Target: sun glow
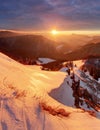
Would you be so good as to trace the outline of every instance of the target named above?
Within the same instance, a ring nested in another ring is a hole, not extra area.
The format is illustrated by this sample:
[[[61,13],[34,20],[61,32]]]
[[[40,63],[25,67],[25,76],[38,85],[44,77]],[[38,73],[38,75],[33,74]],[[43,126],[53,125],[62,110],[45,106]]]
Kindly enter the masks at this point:
[[[50,32],[54,35],[57,35],[58,33],[58,31],[57,30],[53,30]]]

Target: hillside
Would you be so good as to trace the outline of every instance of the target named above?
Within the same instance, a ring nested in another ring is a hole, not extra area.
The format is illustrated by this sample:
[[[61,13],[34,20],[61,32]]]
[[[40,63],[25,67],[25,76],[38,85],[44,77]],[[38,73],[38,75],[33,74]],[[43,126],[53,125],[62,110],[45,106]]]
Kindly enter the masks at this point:
[[[21,34],[16,32],[16,33],[12,31],[0,31],[0,38],[8,37],[21,35]]]
[[[73,51],[80,47],[85,45],[89,43],[91,40],[92,42],[93,37],[91,36],[86,35],[72,34],[66,35],[62,34],[64,35],[60,34],[62,35],[58,34],[57,36],[51,36],[50,38],[56,41],[61,43],[62,42],[64,46],[64,47],[69,48],[70,51]],[[97,39],[96,37],[95,39]]]
[[[70,60],[76,60],[81,59],[94,58],[92,57],[96,58],[99,58],[100,56],[100,43],[91,43],[86,45],[85,45],[82,47],[72,52],[65,55],[65,59]]]
[[[37,66],[29,67],[18,63],[6,56],[0,53],[0,118],[1,122],[0,126],[0,130],[49,130],[53,130],[57,129],[62,130],[66,129],[73,130],[95,130],[93,129],[99,130],[100,128],[100,120],[97,118],[92,116],[88,113],[82,110],[73,108],[71,106],[73,103],[73,99],[71,99],[72,95],[72,91],[69,86],[69,85],[66,84],[66,74],[61,72],[51,72],[41,71]],[[67,94],[68,92],[70,96],[70,98],[69,99]],[[54,93],[51,91],[55,89]],[[56,99],[52,98],[56,96]],[[70,100],[70,105],[69,103]],[[67,105],[62,105],[65,104]]]
[[[23,60],[23,64],[27,62],[27,60],[32,61],[33,65],[39,57],[40,58],[50,58],[63,61],[66,60],[74,60],[90,58],[97,57],[97,58],[100,57],[100,42],[93,43],[92,41],[96,41],[99,37],[92,37],[81,35],[73,35],[66,37],[66,42],[63,42],[63,38],[60,42],[51,40],[41,35],[23,35],[11,36],[7,37],[6,33],[7,34],[12,34],[12,32],[4,32],[4,37],[1,37],[0,40],[0,51],[19,61]],[[88,43],[88,41],[91,41],[91,43]],[[64,36],[59,36],[59,38]],[[67,45],[67,41],[68,39],[68,43]],[[79,42],[80,40],[80,44]],[[74,50],[73,48],[74,46]]]
[[[59,55],[57,51],[56,50],[56,42],[55,42],[44,37],[40,35],[23,35],[21,36],[16,36],[4,38],[0,38],[0,51],[16,59],[17,58],[24,58],[24,59],[28,58],[32,59],[42,57],[57,58],[59,58]]]
[[[100,36],[98,34],[97,36],[93,36],[93,38],[88,42],[91,43],[99,43],[100,41]]]

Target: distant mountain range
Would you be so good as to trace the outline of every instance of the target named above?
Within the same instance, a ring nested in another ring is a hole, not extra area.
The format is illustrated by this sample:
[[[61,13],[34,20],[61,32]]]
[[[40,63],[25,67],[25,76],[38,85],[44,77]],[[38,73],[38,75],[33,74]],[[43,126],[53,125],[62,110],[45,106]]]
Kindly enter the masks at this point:
[[[20,33],[9,31],[0,31],[0,38],[7,37],[15,36],[22,35]]]
[[[65,55],[65,59],[70,60],[70,59],[73,60],[83,59],[94,58],[100,58],[100,42],[98,43],[92,43],[85,45],[82,47],[70,53],[68,53]]]
[[[44,37],[40,35],[21,35],[23,36],[18,36],[4,37],[0,38],[0,51],[14,58],[31,58],[35,59],[33,58],[46,57],[55,58],[59,57],[59,53],[56,50],[55,44],[56,46],[56,44],[57,43]]]
[[[62,35],[58,34],[60,35],[54,36],[56,37],[52,36],[50,38],[56,41],[61,43],[61,41],[64,45],[65,46],[71,49],[69,50],[73,50],[72,51],[76,49],[77,49],[77,48],[85,45],[94,39],[92,36],[84,35],[73,34],[67,35]]]
[[[70,44],[68,44],[62,41],[63,42],[54,41],[50,39],[40,35],[29,35],[16,33],[8,31],[1,31],[0,34],[0,51],[6,54],[15,59],[19,59],[20,58],[24,59],[28,58],[33,59],[38,59],[39,57],[43,57],[52,58],[58,60],[75,60],[88,58],[93,57],[100,57],[100,47],[99,36],[92,37],[92,38],[88,36],[80,35],[71,35],[69,38],[68,36],[68,41],[70,41]],[[76,47],[72,47],[75,46],[76,44]],[[61,40],[63,38],[62,36]],[[72,36],[72,38],[70,37]],[[88,40],[88,44],[87,42]],[[80,44],[81,43],[83,44]]]

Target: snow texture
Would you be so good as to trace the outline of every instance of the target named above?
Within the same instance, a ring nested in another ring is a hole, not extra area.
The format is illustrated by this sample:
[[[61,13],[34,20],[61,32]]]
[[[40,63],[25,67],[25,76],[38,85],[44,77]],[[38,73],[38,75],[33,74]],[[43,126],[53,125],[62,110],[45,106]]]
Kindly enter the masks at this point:
[[[38,58],[37,63],[40,64],[45,64],[55,61],[54,59],[48,58]]]
[[[72,95],[72,91],[68,84],[66,82],[66,73],[60,72],[51,72],[41,71],[38,66],[29,67],[16,62],[8,57],[0,53],[0,130],[57,130],[90,130],[99,130],[100,128],[100,120],[97,118],[92,116],[88,113],[79,109],[72,108],[72,105],[74,100],[73,98],[71,99]]]

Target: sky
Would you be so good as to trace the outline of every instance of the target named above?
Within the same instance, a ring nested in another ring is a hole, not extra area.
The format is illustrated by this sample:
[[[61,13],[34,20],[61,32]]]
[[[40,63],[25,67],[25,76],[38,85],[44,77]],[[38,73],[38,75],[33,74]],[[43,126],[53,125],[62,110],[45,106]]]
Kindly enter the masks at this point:
[[[38,30],[45,30],[56,29],[64,31],[69,30],[100,30],[100,0],[0,0],[0,29],[5,29],[24,30],[29,30],[33,31]]]

